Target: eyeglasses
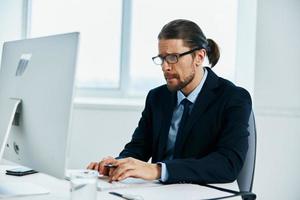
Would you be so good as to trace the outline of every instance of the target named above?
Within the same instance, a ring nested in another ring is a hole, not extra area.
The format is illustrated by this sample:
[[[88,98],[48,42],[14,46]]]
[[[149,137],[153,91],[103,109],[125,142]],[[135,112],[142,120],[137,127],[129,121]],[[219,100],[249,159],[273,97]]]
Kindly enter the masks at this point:
[[[202,48],[198,47],[196,48],[195,48],[186,52],[179,54],[169,54],[165,56],[157,55],[159,56],[152,57],[152,59],[154,63],[154,64],[158,65],[162,65],[164,61],[164,60],[169,64],[173,64],[177,63],[180,57],[187,55],[194,52],[194,51],[199,50]]]

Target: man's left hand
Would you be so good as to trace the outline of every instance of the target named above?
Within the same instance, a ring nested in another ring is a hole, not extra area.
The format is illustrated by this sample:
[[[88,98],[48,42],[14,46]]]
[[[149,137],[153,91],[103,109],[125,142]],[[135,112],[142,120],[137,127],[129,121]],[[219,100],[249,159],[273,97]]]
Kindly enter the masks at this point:
[[[147,180],[156,180],[160,178],[161,176],[161,167],[159,164],[155,164],[149,163],[136,159],[129,157],[130,158],[119,159],[115,161],[112,163],[110,163],[117,167],[111,171],[109,175],[110,179],[110,181],[120,181],[125,179],[129,177],[140,178]]]

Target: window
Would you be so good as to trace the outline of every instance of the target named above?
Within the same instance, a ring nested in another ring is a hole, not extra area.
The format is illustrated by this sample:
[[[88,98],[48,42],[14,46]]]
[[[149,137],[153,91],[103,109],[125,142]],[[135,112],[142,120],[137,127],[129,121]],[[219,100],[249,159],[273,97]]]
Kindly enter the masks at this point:
[[[162,1],[156,0],[118,0],[110,1],[88,0],[84,1],[76,0],[61,1],[57,0],[48,0],[41,1],[35,0],[31,0],[30,35],[32,37],[66,32],[77,31],[81,31],[81,40],[77,81],[77,87],[86,90],[93,88],[97,91],[108,92],[114,90],[119,91],[123,94],[130,95],[145,94],[150,89],[159,85],[164,84],[161,68],[152,63],[151,57],[157,55],[158,51],[157,44],[157,36],[162,26],[173,19],[182,18],[189,19],[196,22],[200,26],[207,38],[212,38],[219,44],[221,51],[221,57],[218,64],[214,69],[220,75],[234,81],[235,60],[237,8],[238,0],[190,0],[183,3],[182,0],[166,0]]]
[[[80,87],[103,88],[119,88],[120,70],[119,66],[120,62],[121,25],[122,5],[122,1],[120,0],[109,1],[87,0],[83,1],[79,0],[68,0],[64,1],[58,0],[45,0],[47,1],[31,0],[30,35],[32,37],[69,32],[77,31],[81,32],[78,66],[77,86]]]

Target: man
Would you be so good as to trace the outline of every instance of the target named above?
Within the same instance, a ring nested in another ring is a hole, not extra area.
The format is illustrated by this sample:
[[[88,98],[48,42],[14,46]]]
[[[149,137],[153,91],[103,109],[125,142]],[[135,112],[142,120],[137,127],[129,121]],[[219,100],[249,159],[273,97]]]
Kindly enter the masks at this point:
[[[164,26],[158,36],[158,44],[159,52],[158,56],[152,58],[155,63],[161,66],[167,84],[150,91],[147,96],[145,107],[138,125],[131,140],[120,154],[118,158],[108,157],[99,162],[92,162],[87,168],[98,170],[101,174],[108,175],[111,181],[119,181],[129,177],[135,177],[150,180],[159,180],[165,183],[187,182],[200,183],[219,183],[235,181],[242,167],[248,147],[248,121],[251,110],[251,97],[247,91],[218,76],[209,67],[203,67],[206,55],[212,67],[217,63],[220,55],[218,46],[213,40],[207,39],[199,27],[193,22],[186,20],[174,20]],[[146,162],[151,158],[152,163]]]

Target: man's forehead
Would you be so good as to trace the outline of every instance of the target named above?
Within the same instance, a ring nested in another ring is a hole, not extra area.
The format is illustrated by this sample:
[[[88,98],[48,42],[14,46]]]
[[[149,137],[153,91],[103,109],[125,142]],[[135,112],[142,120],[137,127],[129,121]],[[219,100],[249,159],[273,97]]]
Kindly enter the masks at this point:
[[[182,39],[162,39],[160,40],[159,41],[159,46],[183,46],[183,44],[184,44]]]
[[[181,39],[160,39],[158,43],[159,50],[160,52],[173,53],[177,53],[178,50],[185,49],[189,49],[189,48],[185,46],[183,40]]]

